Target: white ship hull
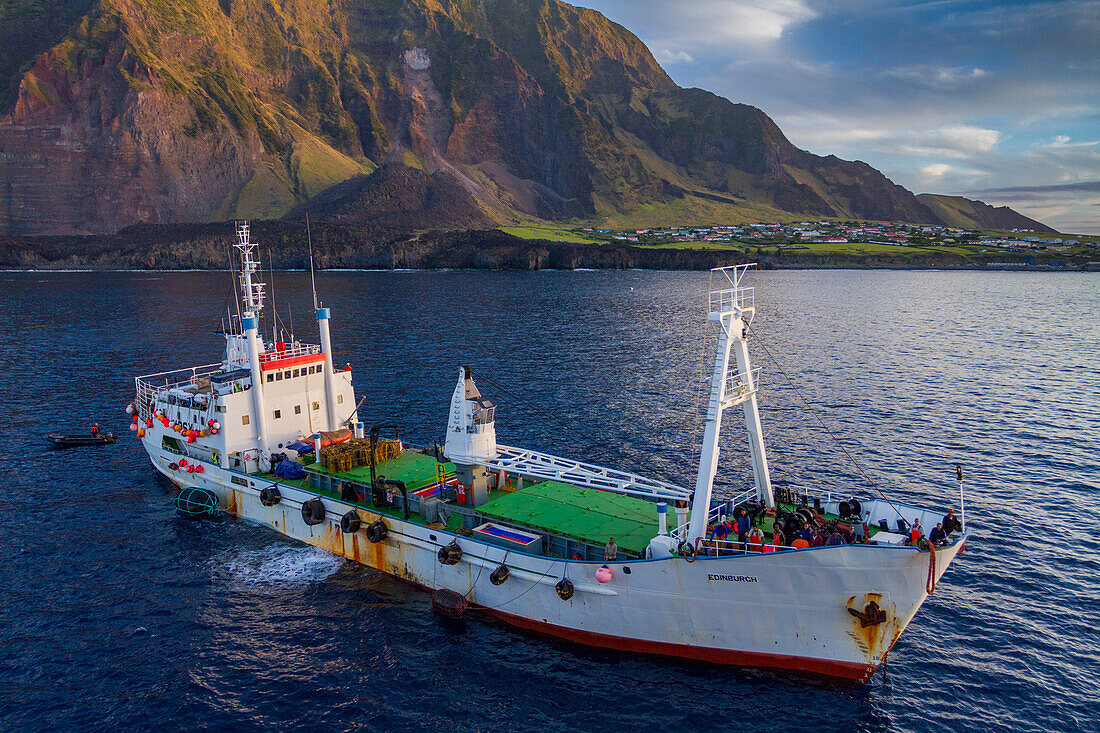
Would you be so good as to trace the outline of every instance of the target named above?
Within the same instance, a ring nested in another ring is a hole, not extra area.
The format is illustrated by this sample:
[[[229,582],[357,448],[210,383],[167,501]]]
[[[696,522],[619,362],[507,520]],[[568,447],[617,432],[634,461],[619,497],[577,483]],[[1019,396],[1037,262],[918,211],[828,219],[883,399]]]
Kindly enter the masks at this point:
[[[864,681],[870,678],[927,596],[931,561],[937,582],[962,547],[967,535],[932,553],[912,547],[849,545],[773,553],[697,558],[693,563],[681,557],[609,563],[614,575],[607,584],[596,581],[595,572],[603,563],[571,561],[524,554],[384,515],[390,534],[379,543],[370,543],[364,530],[348,535],[340,531],[340,517],[355,507],[365,526],[381,515],[325,496],[326,520],[310,527],[302,519],[301,504],[317,494],[280,483],[281,503],[268,508],[259,501],[259,490],[271,483],[206,462],[203,473],[189,474],[167,468],[178,456],[143,440],[155,468],[179,485],[205,488],[215,493],[224,512],[257,522],[285,535],[428,589],[450,589],[466,597],[473,606],[518,627],[592,646],[734,665],[752,666]],[[438,549],[456,539],[464,554],[456,565],[442,565],[437,557]],[[886,613],[884,622],[865,624],[859,617],[872,601]],[[561,600],[554,587],[563,576],[574,582],[575,594],[568,600]],[[503,562],[510,568],[510,578],[498,586],[490,583],[490,573]]]

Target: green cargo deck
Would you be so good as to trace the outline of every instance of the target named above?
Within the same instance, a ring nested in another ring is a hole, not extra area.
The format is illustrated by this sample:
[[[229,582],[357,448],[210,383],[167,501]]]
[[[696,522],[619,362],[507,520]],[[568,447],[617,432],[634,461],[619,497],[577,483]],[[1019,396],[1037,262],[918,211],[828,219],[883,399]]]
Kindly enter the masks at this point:
[[[493,521],[500,521],[603,547],[611,537],[624,553],[643,555],[658,529],[657,504],[642,499],[549,480],[529,484],[516,491],[490,490],[488,502],[478,507],[463,507],[468,515],[471,511]],[[376,474],[404,482],[410,492],[435,482],[437,462],[434,457],[406,450],[401,456],[376,464]],[[370,470],[367,465],[343,472],[326,471],[315,463],[305,467],[311,473],[332,478],[323,484],[326,488],[311,485],[308,479],[297,481],[276,478],[271,474],[256,475],[262,480],[277,481],[336,499],[341,498],[335,481],[349,480],[359,484],[370,485]],[[402,516],[395,507],[375,507],[369,500],[356,504],[390,516]],[[447,529],[453,532],[463,525],[463,514],[453,511],[447,519]],[[770,539],[774,519],[763,518],[757,523]],[[455,468],[452,463],[443,463],[446,473],[453,476]],[[410,517],[414,521],[422,521],[415,510]],[[780,504],[786,511],[793,511],[795,506]],[[872,537],[879,529],[872,525],[869,529]],[[676,522],[674,515],[669,517],[671,526]],[[825,515],[827,519],[836,520],[836,515]]]
[[[410,491],[436,481],[436,457],[406,450],[400,456],[376,464],[376,474],[392,480],[402,481]],[[305,468],[310,471],[364,484],[370,485],[370,466],[362,466],[340,472],[327,471],[315,462]],[[443,464],[446,474],[452,474],[455,470],[455,466],[449,462]]]
[[[488,517],[530,527],[600,545],[606,544],[613,537],[618,547],[626,552],[642,553],[656,534],[658,525],[656,505],[649,501],[598,490],[578,487],[555,481],[545,481],[514,492],[501,492],[484,505],[477,507],[477,511]]]

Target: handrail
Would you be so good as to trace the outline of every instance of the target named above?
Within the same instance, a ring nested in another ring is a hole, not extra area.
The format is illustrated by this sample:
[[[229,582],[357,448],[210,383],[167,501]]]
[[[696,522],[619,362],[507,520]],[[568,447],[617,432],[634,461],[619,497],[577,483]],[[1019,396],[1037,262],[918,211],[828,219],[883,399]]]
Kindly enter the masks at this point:
[[[222,367],[221,363],[216,363],[187,368],[166,371],[135,377],[135,406],[139,420],[146,420],[151,417],[152,410],[151,405],[157,398],[161,394],[177,387],[193,384],[197,378],[206,376],[219,372]]]
[[[737,402],[758,388],[761,367],[752,368],[749,373],[739,372],[734,364],[726,375],[722,394],[724,403]],[[750,382],[753,387],[750,391]]]
[[[211,370],[208,372],[203,372],[203,376],[208,373],[213,373],[221,369],[222,364],[220,362],[199,366],[182,368],[170,370],[139,376],[135,379],[146,382],[156,377],[173,375],[178,374],[191,373],[194,377],[199,370]]]
[[[712,269],[709,289],[709,304],[711,313],[727,313],[737,310],[745,310],[754,309],[755,305],[754,288],[741,285],[748,270],[755,267],[754,263]],[[725,283],[720,279],[717,275],[724,277]],[[719,280],[719,284],[715,285],[714,280]]]
[[[283,350],[272,350],[263,352],[259,356],[260,363],[264,363],[290,357],[319,354],[321,353],[321,345],[297,342],[286,344]]]

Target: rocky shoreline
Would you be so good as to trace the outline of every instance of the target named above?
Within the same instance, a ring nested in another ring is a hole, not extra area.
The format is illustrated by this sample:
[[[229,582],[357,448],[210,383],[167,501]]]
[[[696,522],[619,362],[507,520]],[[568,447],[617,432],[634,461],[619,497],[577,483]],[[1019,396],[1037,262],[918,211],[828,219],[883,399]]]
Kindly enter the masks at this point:
[[[415,234],[399,233],[382,229],[321,224],[312,226],[314,262],[317,269],[468,269],[513,270],[634,269],[703,270],[747,261],[746,255],[736,251],[655,248],[621,245],[592,245],[522,239],[499,231],[435,231]],[[225,270],[229,265],[227,246],[234,238],[232,223],[211,224],[138,225],[111,235],[32,237],[0,237],[0,268],[9,270],[120,269],[155,270]],[[754,253],[751,259],[766,269],[857,268],[921,269],[1082,269],[1086,263],[1025,254],[1011,260],[1000,254],[995,262],[974,261],[953,253],[933,253],[824,255],[805,252],[769,251]],[[254,222],[252,238],[263,246],[265,264],[280,270],[306,269],[309,265],[309,249],[305,225],[295,221]]]

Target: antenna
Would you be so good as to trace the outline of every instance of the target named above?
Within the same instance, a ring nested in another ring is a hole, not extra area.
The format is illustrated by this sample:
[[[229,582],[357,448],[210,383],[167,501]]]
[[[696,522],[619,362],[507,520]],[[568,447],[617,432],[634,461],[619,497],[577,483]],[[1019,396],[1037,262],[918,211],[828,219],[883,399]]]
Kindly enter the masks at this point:
[[[268,253],[269,265],[270,297],[272,313],[273,341],[279,341],[278,330],[278,317],[275,296],[274,280],[271,253]]]
[[[313,295],[313,302],[314,310],[319,309],[315,280],[311,237],[308,212],[306,216],[307,232],[310,266],[311,283]]]
[[[241,322],[241,314],[239,293],[236,287],[234,286],[233,291],[237,314],[237,320],[239,326]],[[232,259],[232,249],[229,249],[228,255],[231,274],[235,275],[235,270]],[[230,320],[231,324],[232,320]]]

